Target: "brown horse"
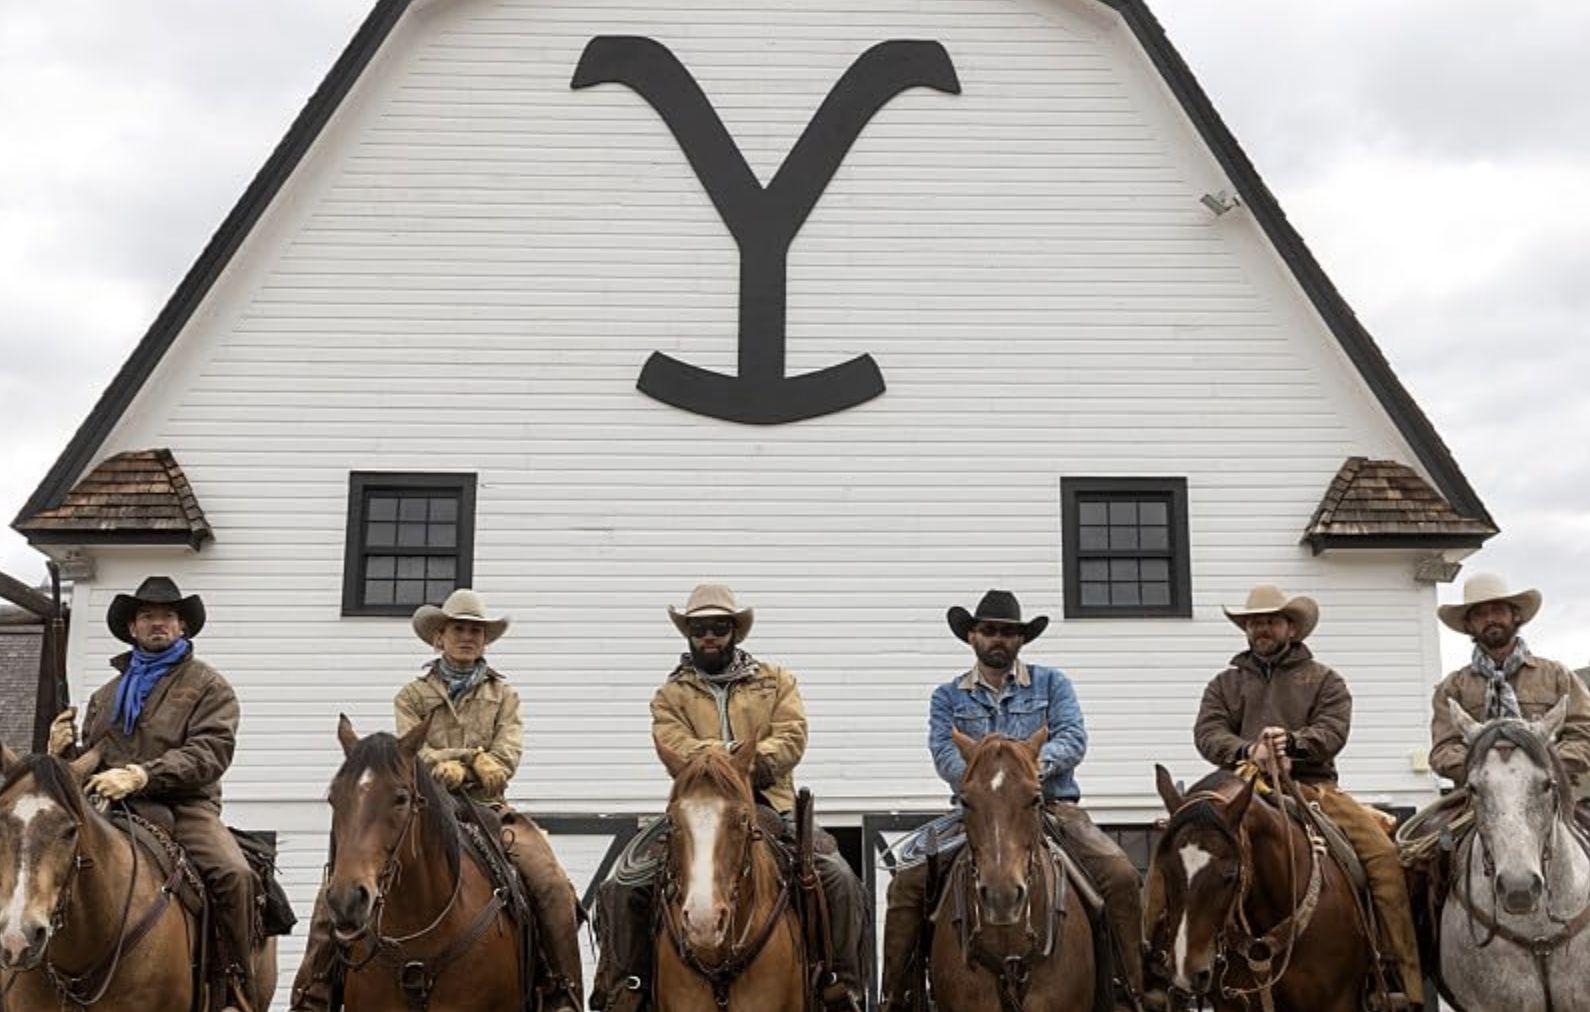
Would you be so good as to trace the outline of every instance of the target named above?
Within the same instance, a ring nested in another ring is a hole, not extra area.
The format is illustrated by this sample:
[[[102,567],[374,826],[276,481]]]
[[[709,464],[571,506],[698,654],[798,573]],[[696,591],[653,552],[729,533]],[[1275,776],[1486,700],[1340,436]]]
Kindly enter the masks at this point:
[[[1042,728],[1024,742],[993,734],[976,741],[956,730],[952,739],[967,762],[960,791],[967,845],[951,869],[949,881],[935,915],[930,967],[933,1005],[948,1012],[1001,1012],[1085,1010],[1093,1008],[1097,978],[1091,924],[1057,859],[1050,851],[1042,820],[1043,802],[1037,759],[1048,732]]]
[[[754,743],[738,743],[728,752],[714,746],[684,758],[659,747],[659,754],[674,780],[666,815],[669,831],[659,899],[662,927],[657,937],[655,1007],[660,1012],[800,1012],[811,1004],[801,927],[791,903],[792,884],[785,880],[766,829],[760,827],[750,777],[756,754]]]
[[[1221,770],[1203,779],[1183,797],[1164,768],[1156,766],[1157,787],[1171,817],[1151,859],[1145,915],[1152,967],[1169,981],[1173,998],[1212,1003],[1217,1012],[1264,1008],[1352,1012],[1362,1006],[1363,986],[1372,971],[1372,952],[1347,876],[1298,823],[1269,803],[1253,804],[1258,777],[1246,780]]]
[[[383,732],[360,739],[345,715],[339,721],[338,736],[347,758],[331,783],[332,853],[325,898],[346,966],[343,997],[347,1007],[362,1012],[518,1012],[526,1008],[531,985],[519,959],[519,930],[489,876],[466,851],[453,802],[416,757],[430,725],[428,718],[400,739]]]
[[[18,1012],[39,1012],[96,1007],[117,1012],[167,1012],[219,1006],[223,996],[210,994],[194,973],[199,925],[172,893],[179,883],[158,868],[151,854],[87,803],[81,787],[100,761],[93,750],[71,764],[43,754],[20,759],[0,746],[0,995],[0,1007]],[[275,939],[267,939],[253,954],[258,993],[251,997],[257,1010],[268,1008],[276,985]]]

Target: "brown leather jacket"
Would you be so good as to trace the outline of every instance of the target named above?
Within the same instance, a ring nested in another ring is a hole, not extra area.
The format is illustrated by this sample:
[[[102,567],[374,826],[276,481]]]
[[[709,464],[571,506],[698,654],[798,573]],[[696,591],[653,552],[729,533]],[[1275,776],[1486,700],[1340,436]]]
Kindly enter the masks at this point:
[[[219,672],[194,656],[191,646],[188,655],[165,674],[150,692],[130,737],[114,717],[116,692],[123,676],[119,674],[93,694],[85,710],[83,747],[100,746],[101,768],[141,764],[150,780],[139,796],[170,804],[200,801],[220,808],[221,778],[233,760],[240,710],[234,690]],[[120,672],[124,672],[132,656],[126,652],[110,662]]]
[[[1194,733],[1196,748],[1208,761],[1229,770],[1243,760],[1245,749],[1265,727],[1276,726],[1292,731],[1294,742],[1292,776],[1300,782],[1337,781],[1334,759],[1347,742],[1352,717],[1352,699],[1343,676],[1316,660],[1304,644],[1294,644],[1272,671],[1267,669],[1249,650],[1234,656],[1232,666],[1213,678],[1204,693]]]

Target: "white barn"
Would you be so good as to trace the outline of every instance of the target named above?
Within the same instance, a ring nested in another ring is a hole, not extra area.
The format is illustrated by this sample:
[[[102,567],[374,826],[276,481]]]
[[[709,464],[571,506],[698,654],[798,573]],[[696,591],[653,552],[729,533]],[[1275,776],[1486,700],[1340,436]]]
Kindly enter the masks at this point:
[[[231,822],[281,831],[289,887],[304,914],[320,871],[339,710],[365,731],[391,725],[390,697],[428,656],[405,615],[467,581],[516,621],[491,658],[520,688],[527,717],[527,756],[510,793],[532,811],[589,816],[655,812],[667,788],[649,741],[647,701],[682,647],[663,610],[705,579],[729,582],[758,615],[750,648],[799,672],[813,730],[800,775],[830,826],[946,804],[924,746],[929,692],[969,663],[943,615],[998,585],[1056,621],[1029,654],[1070,672],[1085,708],[1092,744],[1078,778],[1100,822],[1141,825],[1156,814],[1151,762],[1198,774],[1189,728],[1203,684],[1242,644],[1219,610],[1265,580],[1321,601],[1316,651],[1347,675],[1357,700],[1353,738],[1340,762],[1347,787],[1371,798],[1410,805],[1432,792],[1423,766],[1429,693],[1439,673],[1434,584],[1497,529],[1447,450],[1294,230],[1141,0],[853,0],[837,7],[766,0],[381,0],[14,523],[75,577],[68,665],[74,700],[101,683],[118,645],[100,620],[111,597],[158,571],[204,597],[211,617],[197,648],[237,686],[245,716],[226,795]],[[608,841],[567,835],[558,843],[577,878],[591,874]]]

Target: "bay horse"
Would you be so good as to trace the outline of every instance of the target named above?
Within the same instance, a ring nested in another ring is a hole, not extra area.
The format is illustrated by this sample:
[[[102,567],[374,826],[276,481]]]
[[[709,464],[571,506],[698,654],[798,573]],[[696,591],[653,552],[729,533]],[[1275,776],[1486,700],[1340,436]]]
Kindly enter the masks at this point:
[[[711,746],[684,758],[659,745],[659,755],[674,780],[666,813],[668,833],[658,899],[661,923],[656,940],[654,1007],[660,1012],[803,1012],[813,1004],[801,927],[793,902],[794,883],[785,877],[771,838],[778,828],[761,824],[751,786],[756,744],[741,741],[728,750]]]
[[[1244,1012],[1260,1005],[1266,1010],[1353,1012],[1363,1006],[1364,984],[1373,972],[1373,948],[1361,920],[1353,885],[1319,840],[1271,803],[1253,803],[1258,777],[1244,779],[1225,771],[1215,771],[1182,796],[1163,766],[1156,766],[1157,789],[1171,816],[1151,859],[1145,913],[1150,965],[1168,980],[1173,999],[1212,1004],[1216,1012]]]
[[[343,995],[346,1006],[358,1012],[519,1012],[532,1007],[530,969],[521,965],[519,931],[505,897],[466,849],[454,802],[417,757],[431,723],[428,717],[400,739],[384,731],[360,739],[346,715],[339,719],[338,737],[346,758],[331,784],[332,852],[324,898],[345,966]]]
[[[1468,744],[1466,781],[1475,825],[1455,854],[1452,885],[1441,914],[1440,964],[1442,981],[1456,1005],[1467,1010],[1506,1009],[1510,1012],[1565,1012],[1590,1008],[1590,890],[1590,844],[1574,820],[1574,798],[1564,767],[1551,743],[1564,724],[1568,700],[1562,700],[1537,723],[1505,717],[1482,724],[1474,720],[1454,701],[1449,701],[1452,718]]]
[[[0,1009],[29,1012],[100,1008],[117,1012],[165,1012],[220,1007],[225,996],[213,995],[194,969],[201,950],[199,922],[175,896],[182,871],[162,872],[146,847],[88,803],[81,788],[101,760],[93,749],[72,763],[47,755],[18,757],[0,745],[0,980]],[[252,954],[258,993],[248,996],[257,1012],[268,1009],[276,984],[275,938],[264,940]]]
[[[1057,857],[1052,854],[1043,824],[1043,797],[1037,761],[1048,730],[1042,727],[1025,741],[994,734],[975,740],[955,729],[951,739],[967,762],[960,791],[967,845],[949,872],[948,882],[936,911],[929,968],[933,1005],[947,1012],[1002,1012],[1092,1010],[1098,981],[1091,924]]]

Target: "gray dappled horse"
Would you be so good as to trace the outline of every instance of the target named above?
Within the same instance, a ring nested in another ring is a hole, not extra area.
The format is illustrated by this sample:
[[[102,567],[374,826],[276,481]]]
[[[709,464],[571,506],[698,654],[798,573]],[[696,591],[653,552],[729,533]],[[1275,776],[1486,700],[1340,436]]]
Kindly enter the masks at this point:
[[[1474,830],[1456,852],[1452,884],[1441,917],[1441,971],[1444,983],[1460,1007],[1471,1012],[1580,1012],[1590,1009],[1590,875],[1590,843],[1574,823],[1574,798],[1562,765],[1550,744],[1565,722],[1566,699],[1536,722],[1504,717],[1481,725],[1451,701],[1452,717],[1468,743],[1467,784],[1474,815]]]

